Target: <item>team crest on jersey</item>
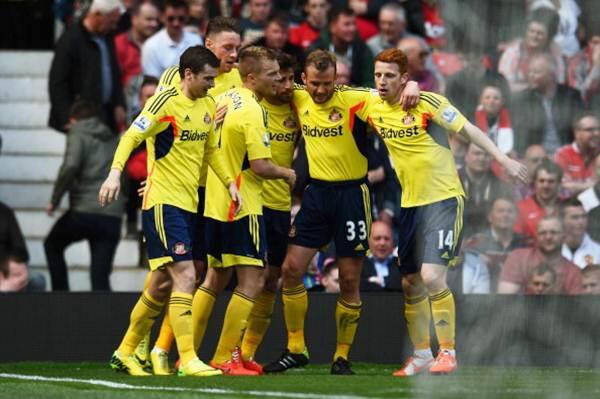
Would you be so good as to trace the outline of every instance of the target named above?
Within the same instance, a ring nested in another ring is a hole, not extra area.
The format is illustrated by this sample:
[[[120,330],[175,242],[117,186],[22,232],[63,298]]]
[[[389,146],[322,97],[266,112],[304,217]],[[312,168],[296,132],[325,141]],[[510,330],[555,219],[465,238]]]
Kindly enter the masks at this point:
[[[263,136],[263,143],[265,147],[270,147],[270,140],[269,135],[268,133],[264,133]]]
[[[294,225],[292,225],[289,230],[288,235],[289,238],[294,238],[296,235],[296,226]]]
[[[329,120],[332,122],[337,122],[341,120],[342,119],[342,115],[337,109],[333,109],[330,113],[329,116]]]
[[[210,116],[207,111],[207,113],[205,113],[204,120],[203,118],[205,124],[210,124],[212,120]]]
[[[410,125],[414,124],[415,120],[415,118],[412,114],[408,113],[403,117],[402,122],[405,125]]]
[[[295,129],[297,128],[297,124],[295,119],[291,116],[288,116],[284,121],[283,123],[284,127],[288,128],[289,129]]]
[[[181,242],[177,242],[174,246],[173,249],[173,253],[177,255],[185,255],[188,251],[186,248],[185,244]]]

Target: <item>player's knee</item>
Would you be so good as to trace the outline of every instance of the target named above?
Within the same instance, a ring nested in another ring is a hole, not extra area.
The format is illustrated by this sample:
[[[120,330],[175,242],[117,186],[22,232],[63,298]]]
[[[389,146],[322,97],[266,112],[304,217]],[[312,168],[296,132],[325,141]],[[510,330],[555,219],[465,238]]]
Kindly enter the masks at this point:
[[[437,271],[423,268],[421,271],[421,278],[424,284],[429,292],[434,292],[438,291],[447,287],[444,274]]]
[[[265,280],[264,287],[263,289],[274,293],[275,292],[277,291],[278,281],[280,276],[278,272],[277,274],[269,272]]]
[[[282,277],[285,279],[295,279],[293,280],[301,279],[305,272],[305,268],[296,261],[292,259],[286,259],[282,268]]]

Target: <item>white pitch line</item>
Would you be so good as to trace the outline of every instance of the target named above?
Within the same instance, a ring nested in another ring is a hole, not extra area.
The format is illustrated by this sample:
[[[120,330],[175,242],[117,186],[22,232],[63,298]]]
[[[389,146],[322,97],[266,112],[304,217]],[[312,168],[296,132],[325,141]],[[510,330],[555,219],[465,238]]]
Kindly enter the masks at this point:
[[[324,398],[333,399],[377,399],[372,397],[359,396],[355,395],[335,395],[287,392],[267,391],[259,391],[255,390],[247,391],[239,391],[227,389],[215,388],[191,388],[175,387],[157,386],[135,385],[114,382],[105,380],[68,378],[56,377],[48,377],[33,375],[27,375],[4,373],[0,373],[0,378],[32,381],[76,383],[86,384],[118,389],[141,390],[171,391],[176,392],[193,392],[210,394],[229,395],[246,395],[264,397],[269,397],[299,399],[320,399]]]

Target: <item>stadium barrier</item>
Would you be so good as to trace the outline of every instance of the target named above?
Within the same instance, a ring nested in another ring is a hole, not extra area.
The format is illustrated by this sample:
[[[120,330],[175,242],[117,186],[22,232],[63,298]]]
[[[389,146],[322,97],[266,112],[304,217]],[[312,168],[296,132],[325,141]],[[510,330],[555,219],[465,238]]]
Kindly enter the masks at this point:
[[[600,367],[600,297],[577,297],[555,296],[538,297],[469,295],[457,297],[457,346],[461,365],[500,365],[586,367]],[[0,361],[107,361],[122,337],[128,322],[129,312],[140,295],[132,293],[37,293],[0,295],[0,314],[4,316],[0,330]],[[364,293],[360,324],[351,356],[352,361],[399,364],[409,353],[410,345],[403,317],[403,300],[400,294],[380,294]],[[335,332],[334,315],[336,296],[322,293],[310,293],[306,335],[312,363],[330,363],[335,345]],[[280,299],[274,313],[272,325],[257,355],[259,361],[273,360],[285,346],[286,341]],[[217,300],[201,352],[202,359],[209,359],[216,345],[229,295],[223,295]],[[158,322],[153,333],[155,338],[158,328]]]

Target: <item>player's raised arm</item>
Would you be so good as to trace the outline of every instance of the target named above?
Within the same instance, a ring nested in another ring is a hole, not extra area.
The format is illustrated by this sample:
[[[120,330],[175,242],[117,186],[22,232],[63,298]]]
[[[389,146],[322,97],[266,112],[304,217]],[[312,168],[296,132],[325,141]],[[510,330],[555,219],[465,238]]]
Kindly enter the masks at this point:
[[[460,133],[468,138],[472,142],[485,150],[490,154],[506,169],[507,173],[510,177],[518,180],[523,183],[527,183],[527,170],[526,166],[515,160],[510,158],[499,150],[489,137],[483,133],[480,129],[468,121],[467,120],[464,126]]]

